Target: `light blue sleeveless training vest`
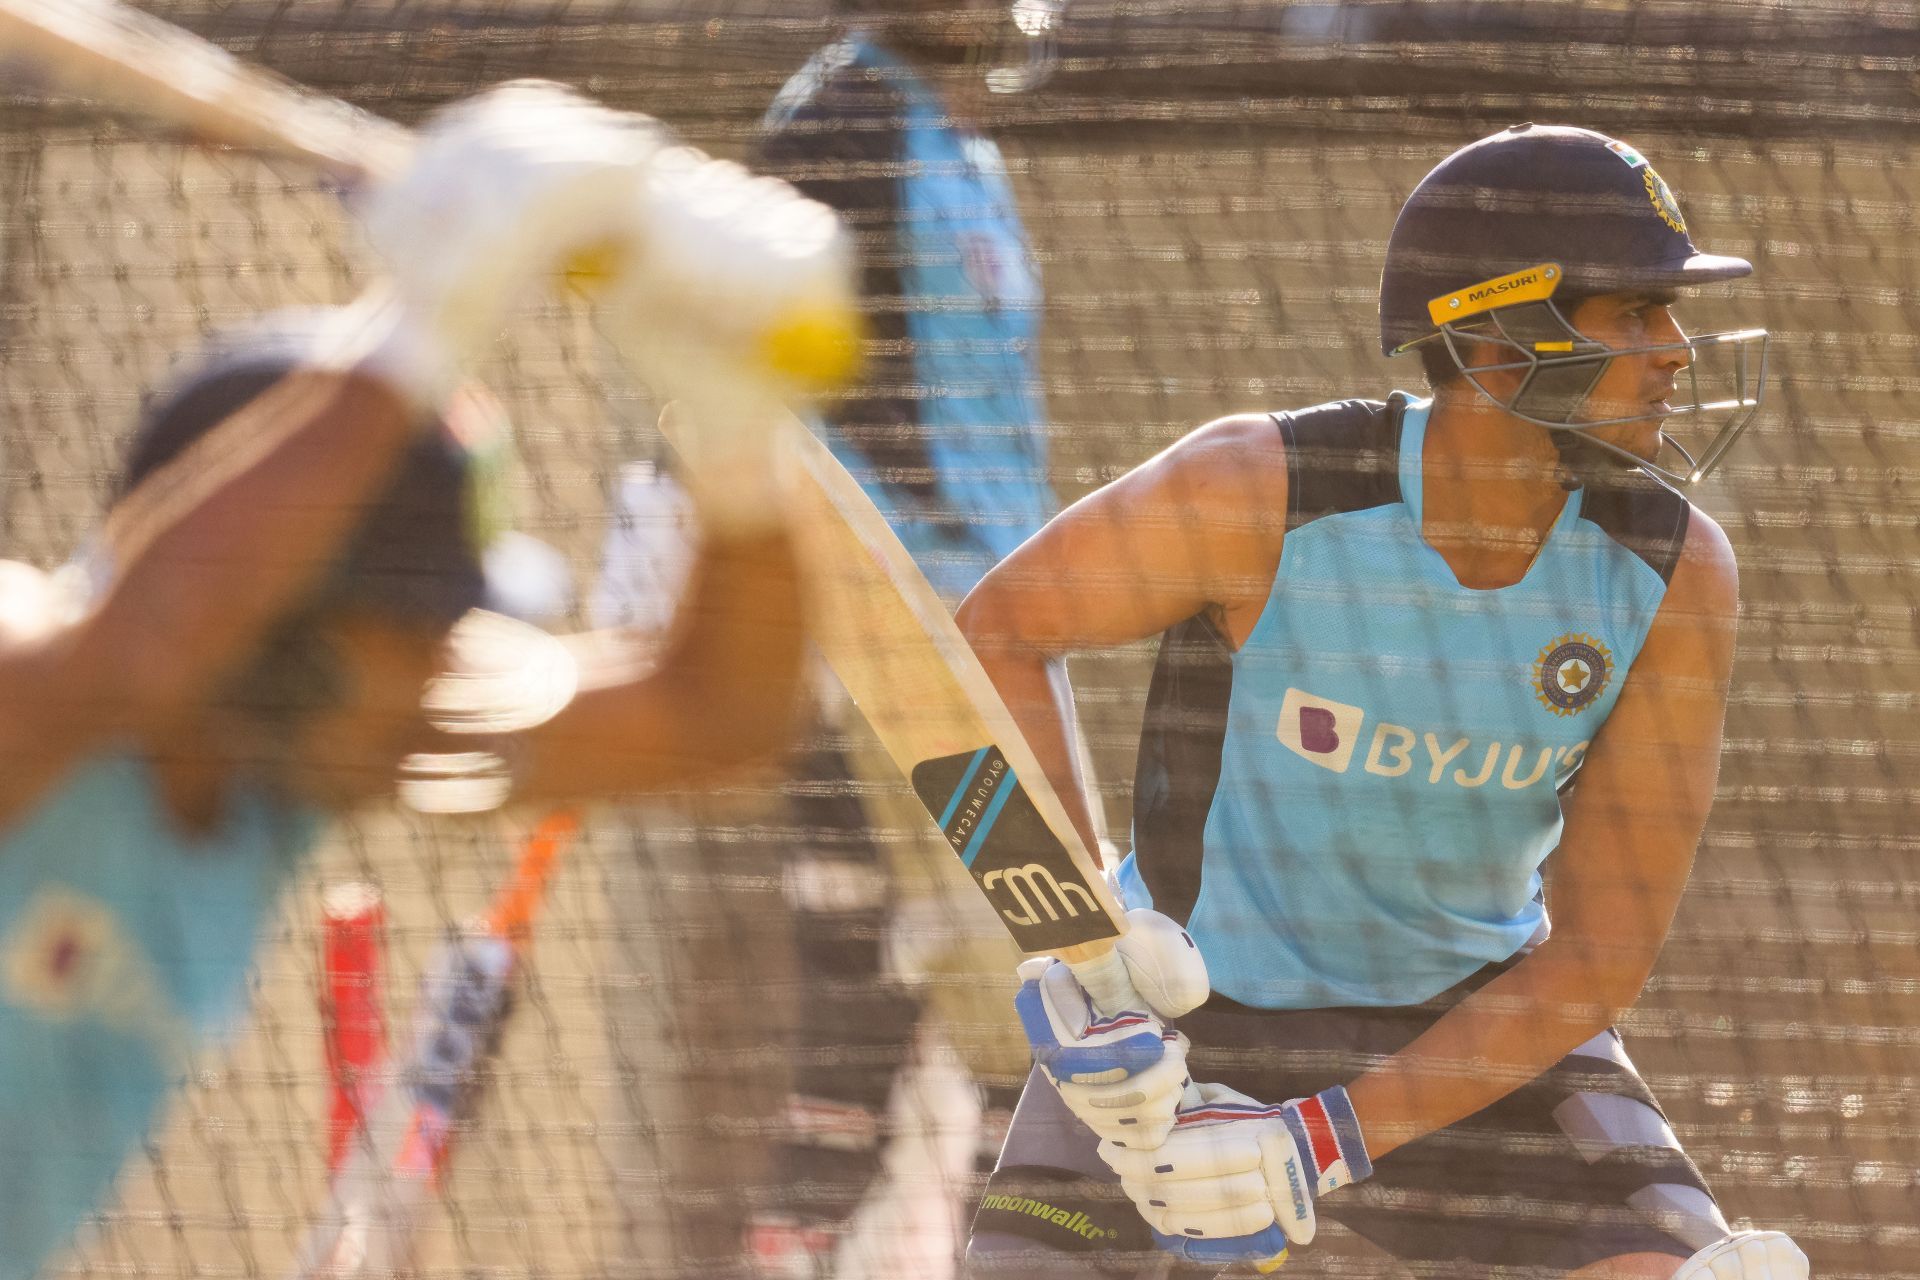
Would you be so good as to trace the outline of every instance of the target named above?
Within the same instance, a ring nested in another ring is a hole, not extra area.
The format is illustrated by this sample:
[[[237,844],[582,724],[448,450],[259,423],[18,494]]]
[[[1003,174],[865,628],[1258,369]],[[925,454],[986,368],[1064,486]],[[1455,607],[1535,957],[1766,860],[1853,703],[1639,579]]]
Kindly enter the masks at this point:
[[[1275,417],[1292,454],[1289,529],[1267,606],[1244,646],[1230,656],[1214,636],[1212,658],[1191,625],[1163,645],[1137,795],[1136,850],[1121,873],[1131,903],[1154,900],[1186,919],[1222,995],[1261,1008],[1415,1004],[1525,947],[1547,924],[1538,869],[1561,835],[1560,795],[1612,708],[1661,602],[1688,520],[1685,499],[1658,484],[1572,492],[1526,576],[1499,590],[1467,590],[1421,534],[1421,453],[1429,401],[1351,402]]]
[[[134,756],[113,755],[86,761],[0,839],[0,1280],[26,1280],[100,1203],[201,1044],[224,1029],[241,1007],[258,933],[320,825],[316,817],[291,812],[258,792],[236,793],[216,835],[202,842],[181,835],[164,812],[149,765]]]

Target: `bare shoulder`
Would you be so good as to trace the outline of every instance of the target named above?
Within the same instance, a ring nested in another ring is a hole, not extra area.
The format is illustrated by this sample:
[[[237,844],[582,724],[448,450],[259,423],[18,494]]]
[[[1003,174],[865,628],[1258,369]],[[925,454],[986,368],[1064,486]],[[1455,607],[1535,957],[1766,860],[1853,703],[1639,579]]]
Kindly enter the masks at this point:
[[[1264,467],[1278,465],[1284,468],[1285,454],[1284,437],[1270,414],[1242,413],[1218,418],[1194,429],[1173,444],[1162,456],[1177,459],[1184,465],[1199,468],[1245,466]]]
[[[1238,414],[1217,419],[1194,429],[1141,468],[1154,473],[1154,479],[1187,499],[1214,507],[1251,502],[1261,509],[1284,511],[1287,492],[1286,443],[1271,417],[1265,414]]]
[[[1667,589],[1634,669],[1639,687],[1651,680],[1670,701],[1682,695],[1674,680],[1680,680],[1687,689],[1710,688],[1723,692],[1732,666],[1739,628],[1738,579],[1733,550],[1725,533],[1714,520],[1696,507],[1691,510],[1686,534],[1672,570]]]
[[[1698,617],[1732,618],[1738,611],[1738,570],[1733,548],[1724,530],[1710,515],[1694,505],[1690,510],[1686,535],[1674,568],[1666,599],[1668,606]]]

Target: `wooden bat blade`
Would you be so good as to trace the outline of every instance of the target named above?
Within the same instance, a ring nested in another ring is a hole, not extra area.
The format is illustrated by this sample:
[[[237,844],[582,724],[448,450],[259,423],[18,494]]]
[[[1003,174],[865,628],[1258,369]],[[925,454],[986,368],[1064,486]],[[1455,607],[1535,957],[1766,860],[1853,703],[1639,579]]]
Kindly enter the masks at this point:
[[[205,40],[111,0],[0,0],[0,49],[32,58],[56,84],[102,103],[187,132],[199,140],[298,159],[348,186],[398,163],[408,145],[406,131],[334,99],[300,90],[289,81],[244,63]]]
[[[1075,957],[1104,952],[1124,930],[1124,915],[1014,719],[949,612],[859,484],[803,424],[789,419],[778,436],[796,535],[807,571],[812,635],[828,662],[1022,951]],[[672,405],[660,423],[669,440],[699,427]]]

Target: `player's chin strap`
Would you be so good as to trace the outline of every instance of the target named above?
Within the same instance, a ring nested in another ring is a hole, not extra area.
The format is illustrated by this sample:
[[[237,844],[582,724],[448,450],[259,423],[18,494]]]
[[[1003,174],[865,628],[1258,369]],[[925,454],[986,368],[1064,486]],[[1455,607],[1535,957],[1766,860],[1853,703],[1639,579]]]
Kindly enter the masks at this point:
[[[1793,1241],[1781,1231],[1748,1230],[1735,1233],[1701,1250],[1683,1263],[1672,1280],[1809,1280],[1809,1260]]]

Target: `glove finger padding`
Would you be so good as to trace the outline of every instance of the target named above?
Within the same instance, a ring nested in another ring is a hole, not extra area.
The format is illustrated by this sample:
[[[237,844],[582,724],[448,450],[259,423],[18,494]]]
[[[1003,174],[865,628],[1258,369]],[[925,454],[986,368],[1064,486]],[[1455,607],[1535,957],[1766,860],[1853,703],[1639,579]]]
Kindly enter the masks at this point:
[[[1260,1169],[1262,1156],[1258,1142],[1252,1138],[1252,1122],[1234,1124],[1180,1122],[1166,1143],[1155,1149],[1118,1148],[1104,1143],[1099,1152],[1100,1158],[1121,1177],[1175,1181],[1211,1179]],[[1217,1085],[1200,1085],[1199,1090],[1210,1103],[1225,1094],[1237,1100],[1244,1096]]]
[[[1126,1010],[1104,1017],[1098,1015],[1068,968],[1059,962],[1046,958],[1024,962],[1019,971],[1024,983],[1014,1002],[1038,1062],[1057,1080],[1091,1085],[1121,1081],[1158,1063],[1165,1052],[1165,1030],[1158,1018],[1142,1010]]]
[[[1159,1146],[1172,1130],[1181,1095],[1190,1079],[1186,1062],[1188,1040],[1176,1031],[1163,1035],[1161,1058],[1145,1069],[1132,1072],[1118,1081],[1091,1084],[1059,1079],[1048,1073],[1069,1109],[1101,1139],[1117,1147],[1150,1149]]]
[[[1684,1262],[1674,1276],[1674,1280],[1809,1280],[1809,1261],[1797,1245],[1784,1233],[1767,1230],[1749,1230],[1736,1233],[1703,1249]]]
[[[1256,1234],[1277,1225],[1262,1178],[1257,1172],[1201,1184],[1186,1190],[1195,1194],[1210,1186],[1217,1188],[1218,1200],[1187,1207],[1175,1206],[1164,1197],[1164,1187],[1149,1188],[1133,1200],[1138,1211],[1151,1228],[1163,1234],[1185,1238],[1222,1241]]]
[[[1098,1154],[1120,1177],[1123,1187],[1152,1229],[1169,1237],[1218,1242],[1227,1252],[1207,1255],[1257,1261],[1274,1256],[1265,1232],[1273,1227],[1295,1244],[1310,1243],[1317,1227],[1306,1161],[1277,1107],[1267,1107],[1223,1085],[1201,1085],[1202,1105],[1184,1109],[1174,1130],[1156,1150],[1130,1149],[1103,1141]]]
[[[1186,1218],[1256,1207],[1267,1216],[1254,1229],[1273,1219],[1264,1174],[1256,1168],[1241,1172],[1191,1180],[1123,1178],[1122,1185],[1149,1221],[1162,1230],[1169,1229],[1164,1221],[1157,1221],[1149,1210],[1158,1210],[1162,1219],[1171,1215]]]

